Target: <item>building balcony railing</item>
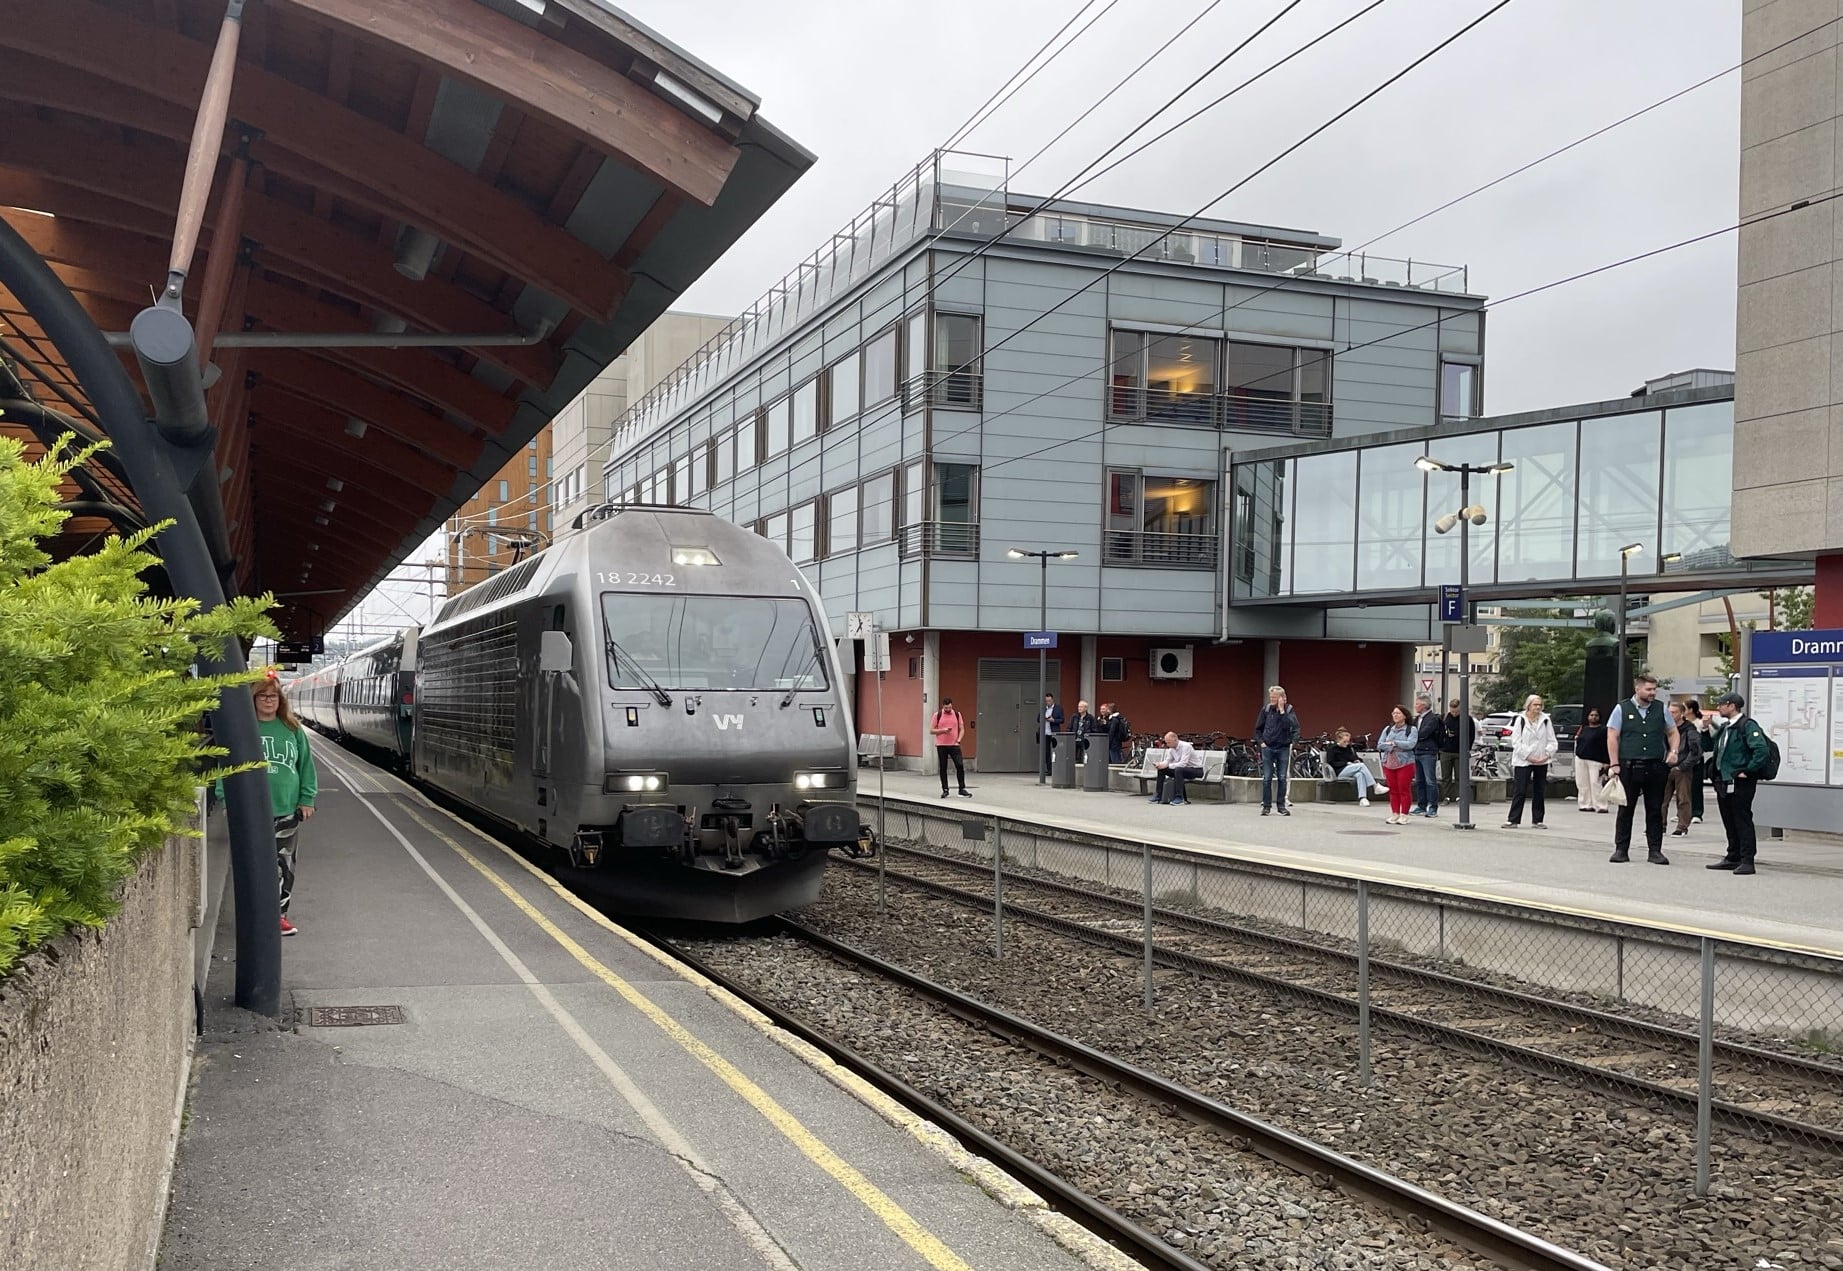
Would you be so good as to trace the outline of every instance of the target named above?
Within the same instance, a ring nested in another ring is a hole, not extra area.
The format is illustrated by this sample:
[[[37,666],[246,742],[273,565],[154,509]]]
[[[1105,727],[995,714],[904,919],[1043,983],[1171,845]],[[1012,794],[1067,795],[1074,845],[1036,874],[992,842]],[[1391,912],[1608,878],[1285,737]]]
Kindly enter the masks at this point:
[[[910,412],[925,405],[946,409],[981,410],[983,405],[983,374],[972,371],[928,371],[914,376],[904,384],[904,410]]]
[[[926,521],[903,526],[899,532],[899,553],[902,558],[945,556],[976,556],[979,549],[979,526],[975,523],[939,521]]]
[[[1103,559],[1105,564],[1195,568],[1215,568],[1220,548],[1219,535],[1212,534],[1119,531],[1110,530],[1104,534]]]
[[[1331,437],[1333,414],[1331,403],[1245,396],[1233,393],[1184,393],[1167,390],[1116,387],[1111,390],[1110,411],[1112,419],[1170,423],[1235,430],[1281,433],[1306,437]]]

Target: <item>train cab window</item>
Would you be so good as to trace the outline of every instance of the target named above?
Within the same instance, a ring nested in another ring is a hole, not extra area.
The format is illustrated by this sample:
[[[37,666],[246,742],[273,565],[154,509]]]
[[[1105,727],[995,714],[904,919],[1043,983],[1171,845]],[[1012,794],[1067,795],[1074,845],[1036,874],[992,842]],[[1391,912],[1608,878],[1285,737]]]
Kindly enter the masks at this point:
[[[607,643],[604,669],[613,688],[646,688],[649,680],[664,689],[701,691],[825,689],[828,681],[810,605],[803,599],[717,596],[677,596],[608,591],[601,598]]]

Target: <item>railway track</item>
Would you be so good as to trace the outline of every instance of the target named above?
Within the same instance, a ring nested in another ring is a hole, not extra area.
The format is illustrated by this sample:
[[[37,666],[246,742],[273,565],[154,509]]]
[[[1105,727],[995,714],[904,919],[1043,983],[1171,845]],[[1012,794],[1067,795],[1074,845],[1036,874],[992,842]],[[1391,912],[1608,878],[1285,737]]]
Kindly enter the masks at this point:
[[[871,976],[950,1019],[981,1044],[1024,1050],[1050,1074],[1021,1079],[1030,1088],[1066,1087],[1070,1073],[1080,1074],[1105,1097],[1130,1096],[1136,1106],[1126,1111],[1094,1107],[1059,1092],[1055,1110],[1061,1118],[1152,1123],[1172,1118],[1207,1131],[1215,1151],[1280,1167],[1307,1192],[1323,1192],[1385,1214],[1399,1252],[1440,1260],[1418,1265],[1522,1267],[1531,1271],[1606,1271],[1603,1264],[1449,1200],[1081,1043],[899,967],[790,920],[778,919],[774,932],[820,954],[855,982]],[[1102,1200],[1043,1161],[862,1054],[832,1028],[791,1012],[784,998],[790,991],[814,993],[811,983],[792,991],[787,976],[749,977],[746,983],[716,962],[760,968],[762,956],[736,951],[761,939],[706,943],[704,956],[685,948],[685,942],[655,936],[662,946],[787,1028],[1030,1183],[1058,1208],[1151,1265],[1198,1271],[1208,1265]],[[1004,1073],[1013,1087],[1021,1083],[1011,1064],[987,1056],[970,1067]],[[1436,1250],[1445,1241],[1485,1260],[1456,1262]],[[983,1109],[987,1096],[960,1090],[961,1101]],[[1312,1248],[1323,1248],[1321,1232],[1308,1229],[1299,1234]],[[1164,1134],[1165,1141],[1184,1139],[1180,1130]],[[1363,1244],[1386,1244],[1372,1234]],[[1282,1201],[1281,1210],[1306,1210]],[[761,977],[776,986],[764,991]],[[1413,1246],[1430,1241],[1434,1250]]]
[[[1482,1057],[1506,1060],[1531,1071],[1564,1077],[1622,1097],[1656,1101],[1694,1119],[1697,1034],[1371,956],[1371,1017],[1378,1026]],[[1154,960],[1160,965],[1236,982],[1304,1001],[1346,1018],[1357,1014],[1355,953],[1195,914],[1154,907]],[[1783,1136],[1843,1156],[1843,1067],[1724,1039],[1714,1043],[1723,1081],[1712,1111],[1715,1122],[1742,1132]],[[1009,916],[1101,946],[1136,953],[1143,951],[1143,901],[1007,870],[1005,912]],[[885,847],[888,879],[990,912],[992,896],[959,884],[991,877],[990,865],[912,848]],[[857,870],[875,868],[870,862],[840,862]],[[1016,891],[1030,892],[1029,903],[1019,903]]]

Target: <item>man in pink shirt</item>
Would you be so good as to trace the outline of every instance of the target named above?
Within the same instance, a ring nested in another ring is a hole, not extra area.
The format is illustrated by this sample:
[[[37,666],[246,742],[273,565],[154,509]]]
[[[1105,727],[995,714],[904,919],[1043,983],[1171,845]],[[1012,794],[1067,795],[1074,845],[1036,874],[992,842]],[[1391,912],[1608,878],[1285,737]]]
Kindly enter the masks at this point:
[[[973,797],[966,785],[961,744],[965,728],[964,718],[954,706],[952,697],[944,697],[940,706],[933,715],[930,727],[937,749],[939,772],[943,798],[949,797],[948,766],[950,759],[956,775],[960,796]]]

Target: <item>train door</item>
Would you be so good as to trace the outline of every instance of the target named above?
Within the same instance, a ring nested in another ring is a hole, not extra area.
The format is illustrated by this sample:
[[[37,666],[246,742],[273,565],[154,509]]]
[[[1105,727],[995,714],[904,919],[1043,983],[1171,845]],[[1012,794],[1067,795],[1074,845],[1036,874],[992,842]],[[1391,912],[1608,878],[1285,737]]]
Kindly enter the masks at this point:
[[[1038,765],[1034,743],[1042,704],[1038,692],[1038,663],[1035,658],[1003,659],[981,658],[978,663],[975,767],[980,772],[1035,772]],[[1060,663],[1053,659],[1047,662],[1047,691],[1059,692]]]

